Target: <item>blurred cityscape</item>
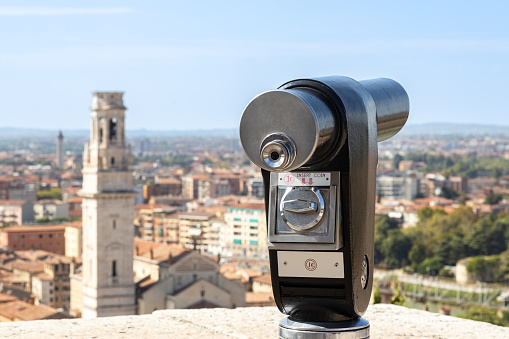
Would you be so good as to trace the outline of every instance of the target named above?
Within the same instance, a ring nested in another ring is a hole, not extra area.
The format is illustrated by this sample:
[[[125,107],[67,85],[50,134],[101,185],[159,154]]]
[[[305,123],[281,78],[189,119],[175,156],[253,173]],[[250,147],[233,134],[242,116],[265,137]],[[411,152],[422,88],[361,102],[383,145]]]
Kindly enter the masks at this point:
[[[407,133],[379,144],[377,188],[375,256],[376,278],[372,301],[399,304],[509,326],[509,135],[485,132],[476,134],[456,133],[411,135]],[[127,168],[132,175],[132,190],[134,198],[134,216],[127,229],[134,235],[132,246],[135,314],[152,313],[155,309],[254,306],[274,305],[269,269],[263,185],[259,169],[253,166],[244,154],[235,131],[224,131],[212,134],[196,132],[192,135],[154,136],[147,132],[131,136],[127,130],[125,145],[129,145],[129,161],[98,165],[116,171]],[[54,131],[53,136],[5,134],[0,138],[0,321],[55,319],[82,316],[81,292],[85,283],[83,252],[84,199],[91,199],[83,185],[84,169],[92,167],[87,144],[92,154],[94,136],[76,135],[67,138],[65,131]],[[110,125],[109,137],[115,147],[124,145],[111,136],[123,137],[123,126]],[[110,283],[115,284],[121,268],[114,259]],[[96,259],[100,263],[102,254],[95,251]],[[112,220],[122,220],[113,213]]]

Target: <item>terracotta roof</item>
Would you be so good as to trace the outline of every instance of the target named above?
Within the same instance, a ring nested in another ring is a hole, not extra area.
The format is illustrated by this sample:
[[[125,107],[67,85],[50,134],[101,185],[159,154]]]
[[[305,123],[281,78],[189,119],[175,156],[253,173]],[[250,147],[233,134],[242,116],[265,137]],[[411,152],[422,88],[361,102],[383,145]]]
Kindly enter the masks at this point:
[[[210,213],[219,214],[225,213],[227,210],[227,206],[203,206],[205,207],[201,207],[200,210],[205,211]]]
[[[16,260],[5,266],[7,266],[14,270],[15,269],[31,273],[33,274],[44,271],[44,263],[40,261],[32,261]]]
[[[262,210],[265,210],[265,204],[263,203],[239,203],[241,204],[236,204],[229,207],[235,208],[252,209]]]
[[[170,253],[172,257],[172,263],[174,263],[181,259],[188,254],[191,253],[191,250],[182,247],[178,245],[167,245],[137,238],[134,238],[135,256],[142,257],[160,262],[166,262],[170,259]]]
[[[0,232],[12,233],[23,232],[47,232],[64,231],[65,229],[65,225],[45,225],[29,226],[25,226],[21,225],[23,226],[14,226],[6,227],[1,229]]]
[[[31,175],[19,176],[15,176],[3,175],[1,176],[0,177],[0,181],[4,181],[15,182],[15,181],[22,182],[37,182],[39,177]]]
[[[18,300],[16,297],[6,293],[0,293],[0,304],[1,304]]]
[[[27,203],[27,201],[25,200],[0,200],[0,205],[15,206],[21,206]]]
[[[77,217],[82,216],[82,209],[76,209],[69,211],[69,217]]]
[[[17,258],[17,256],[13,253],[0,253],[0,264],[2,264],[8,262]]]
[[[46,263],[55,264],[61,264],[61,263],[65,264],[69,264],[73,262],[73,258],[64,256],[62,255],[53,255],[45,261]]]
[[[30,304],[20,301],[13,301],[11,302],[5,303],[1,305],[0,306],[0,315],[13,321],[14,317],[14,316],[17,312],[26,308],[29,307]]]
[[[65,192],[70,193],[76,193],[83,188],[80,186],[68,186],[65,188]]]
[[[2,282],[6,285],[14,285],[25,284],[28,282],[27,279],[26,279],[15,274],[10,272],[6,273],[8,274],[4,274],[0,277],[2,277]]]
[[[191,177],[193,180],[200,181],[205,181],[209,179],[210,177],[210,175],[206,174],[197,174],[199,175],[194,175]]]
[[[141,293],[145,292],[147,290],[151,287],[158,282],[158,281],[150,279],[150,277],[146,277],[142,279],[136,284],[137,286],[137,288],[139,288]]]
[[[55,309],[45,305],[32,305],[22,301],[13,301],[0,305],[0,315],[12,320],[18,319],[27,321],[30,320],[39,320],[53,318],[64,318],[66,317],[62,314],[59,316],[61,314]]]
[[[415,204],[422,205],[449,205],[453,203],[454,203],[454,201],[450,199],[448,199],[441,197],[434,196],[432,197],[416,199],[414,201]]]
[[[269,274],[266,274],[253,278],[253,282],[255,282],[255,281],[259,283],[270,285],[272,285],[271,280],[271,275]]]
[[[75,196],[68,200],[68,203],[81,203],[83,199],[83,197],[79,196]]]
[[[82,228],[82,221],[73,221],[75,222],[67,223],[63,226],[69,227]]]
[[[139,204],[134,206],[136,210],[141,210],[145,209],[146,210],[165,209],[173,209],[173,207],[168,205],[156,204]]]
[[[42,260],[54,255],[56,255],[52,253],[47,251],[41,250],[27,250],[23,251],[16,251],[16,253],[19,257],[19,258],[27,260]]]
[[[221,271],[221,273],[226,279],[233,280],[241,280],[242,283],[246,283],[249,282],[249,277],[240,270],[236,270],[234,271]]]
[[[180,184],[182,183],[181,180],[174,178],[162,178],[160,177],[158,181],[159,181],[160,184]]]

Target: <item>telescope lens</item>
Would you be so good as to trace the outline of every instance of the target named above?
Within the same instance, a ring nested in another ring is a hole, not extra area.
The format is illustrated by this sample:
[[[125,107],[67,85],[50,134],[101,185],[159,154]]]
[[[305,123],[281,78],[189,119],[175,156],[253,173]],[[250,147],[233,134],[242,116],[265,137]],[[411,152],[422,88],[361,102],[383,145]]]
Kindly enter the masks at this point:
[[[275,170],[283,170],[291,166],[295,158],[296,150],[295,145],[289,137],[281,133],[276,133],[268,136],[264,139],[260,147],[260,155],[263,162],[268,166]]]

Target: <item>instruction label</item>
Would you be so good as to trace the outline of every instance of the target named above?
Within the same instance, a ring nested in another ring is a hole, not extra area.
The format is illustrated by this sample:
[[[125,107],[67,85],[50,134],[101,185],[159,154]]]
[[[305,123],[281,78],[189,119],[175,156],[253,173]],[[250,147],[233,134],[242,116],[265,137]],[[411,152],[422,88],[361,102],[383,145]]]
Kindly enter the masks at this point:
[[[289,186],[331,186],[331,174],[326,172],[288,172],[286,173],[278,173],[278,185]]]

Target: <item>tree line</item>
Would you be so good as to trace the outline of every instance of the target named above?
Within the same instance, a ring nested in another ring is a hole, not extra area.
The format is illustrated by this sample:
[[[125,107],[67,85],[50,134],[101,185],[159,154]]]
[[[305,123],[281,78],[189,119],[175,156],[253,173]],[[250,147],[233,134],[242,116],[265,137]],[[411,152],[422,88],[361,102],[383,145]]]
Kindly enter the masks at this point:
[[[375,222],[375,264],[381,264],[391,268],[405,268],[415,273],[447,276],[451,274],[445,266],[456,264],[461,258],[474,257],[467,268],[470,273],[478,276],[480,280],[489,281],[502,281],[509,278],[509,213],[475,215],[470,207],[462,205],[447,215],[443,210],[426,207],[418,211],[418,224],[414,227],[403,229],[399,228],[399,221],[385,216],[377,216]]]
[[[467,178],[475,178],[481,176],[487,176],[497,178],[504,176],[509,175],[509,160],[503,158],[485,157],[479,157],[474,155],[468,156],[453,155],[449,156],[441,155],[433,155],[425,153],[409,153],[404,156],[397,154],[393,160],[394,167],[398,168],[399,162],[403,160],[410,160],[416,162],[421,162],[426,164],[420,169],[425,172],[439,172],[447,177],[454,176],[459,176]]]

